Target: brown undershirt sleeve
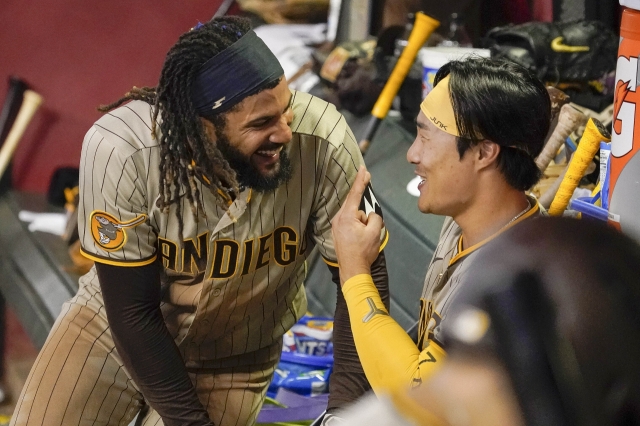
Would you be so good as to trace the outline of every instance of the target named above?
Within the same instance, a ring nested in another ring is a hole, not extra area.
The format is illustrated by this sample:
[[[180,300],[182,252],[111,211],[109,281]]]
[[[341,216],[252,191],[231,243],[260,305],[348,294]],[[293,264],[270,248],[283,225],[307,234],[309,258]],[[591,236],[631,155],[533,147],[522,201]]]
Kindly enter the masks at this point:
[[[334,365],[329,386],[330,391],[327,412],[330,413],[341,407],[353,402],[372,388],[367,380],[357,353],[352,334],[348,309],[340,285],[339,268],[329,266],[332,276],[332,280],[337,286],[337,300],[334,321],[333,341],[334,345]],[[371,268],[371,274],[385,306],[389,310],[389,297],[388,278],[384,251],[381,251]]]
[[[96,263],[96,268],[100,281],[107,317],[116,348],[127,370],[138,386],[148,404],[158,412],[165,426],[213,426],[207,412],[199,400],[185,367],[184,362],[174,341],[166,327],[160,308],[161,295],[160,280],[160,266],[156,263],[135,267],[125,267]]]

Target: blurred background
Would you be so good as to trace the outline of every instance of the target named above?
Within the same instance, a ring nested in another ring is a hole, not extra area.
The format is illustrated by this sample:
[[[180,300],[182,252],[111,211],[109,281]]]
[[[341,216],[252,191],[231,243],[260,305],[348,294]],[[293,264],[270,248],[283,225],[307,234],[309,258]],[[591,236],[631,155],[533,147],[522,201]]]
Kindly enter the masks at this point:
[[[99,116],[96,106],[120,98],[132,85],[155,85],[166,52],[180,34],[198,22],[209,20],[222,4],[223,0],[190,0],[186,2],[164,2],[115,0],[108,2],[86,2],[75,0],[5,0],[0,8],[0,83],[12,76],[20,77],[44,97],[45,101],[24,135],[13,159],[13,185],[17,190],[45,192],[55,169],[62,166],[78,166],[82,138],[89,127]],[[558,14],[537,4],[545,2],[524,0],[456,0],[446,2],[411,0],[375,1],[345,0],[344,4],[353,3],[352,8],[369,16],[369,25],[360,21],[365,30],[352,30],[352,34],[377,36],[383,28],[407,23],[407,13],[421,10],[443,22],[438,31],[445,36],[450,28],[446,25],[452,13],[463,15],[471,42],[477,45],[489,29],[499,25],[545,19],[599,19],[614,31],[618,31],[619,15],[617,1],[575,1],[555,2]],[[259,0],[244,0],[245,9],[272,23],[283,22],[317,22],[323,12],[327,21],[331,1]],[[226,13],[242,13],[240,5],[234,1]],[[275,12],[277,5],[287,7],[290,13],[284,17]],[[345,23],[341,37],[346,40],[350,34]]]

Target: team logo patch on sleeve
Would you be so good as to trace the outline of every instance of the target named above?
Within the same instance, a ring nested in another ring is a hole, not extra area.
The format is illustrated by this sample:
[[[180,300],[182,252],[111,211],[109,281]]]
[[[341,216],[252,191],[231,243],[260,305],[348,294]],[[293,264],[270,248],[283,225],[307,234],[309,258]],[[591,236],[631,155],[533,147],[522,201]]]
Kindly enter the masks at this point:
[[[93,211],[90,217],[91,234],[95,242],[102,248],[108,251],[112,251],[120,249],[125,243],[127,238],[124,229],[137,226],[146,220],[147,215],[141,215],[127,222],[121,222],[113,216],[103,211]]]

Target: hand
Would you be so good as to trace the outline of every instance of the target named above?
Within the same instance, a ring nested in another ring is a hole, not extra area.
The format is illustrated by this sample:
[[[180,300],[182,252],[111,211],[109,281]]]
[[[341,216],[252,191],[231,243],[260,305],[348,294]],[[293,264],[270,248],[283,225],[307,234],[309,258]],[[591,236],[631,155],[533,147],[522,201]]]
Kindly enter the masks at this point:
[[[341,284],[357,274],[370,274],[370,267],[377,257],[380,249],[380,235],[383,224],[382,218],[373,212],[366,216],[364,211],[358,209],[366,187],[370,180],[370,174],[365,167],[361,166],[352,187],[341,208],[332,221],[332,234],[340,271]]]

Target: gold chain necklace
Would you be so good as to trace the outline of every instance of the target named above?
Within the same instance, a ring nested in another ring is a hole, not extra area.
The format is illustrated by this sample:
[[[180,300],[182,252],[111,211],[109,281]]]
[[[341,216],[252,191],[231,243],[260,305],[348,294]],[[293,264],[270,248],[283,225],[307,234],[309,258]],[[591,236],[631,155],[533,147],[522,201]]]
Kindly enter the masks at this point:
[[[505,227],[509,226],[511,224],[519,218],[529,211],[532,207],[529,201],[527,199],[527,206],[524,210],[519,213],[504,226]]]

